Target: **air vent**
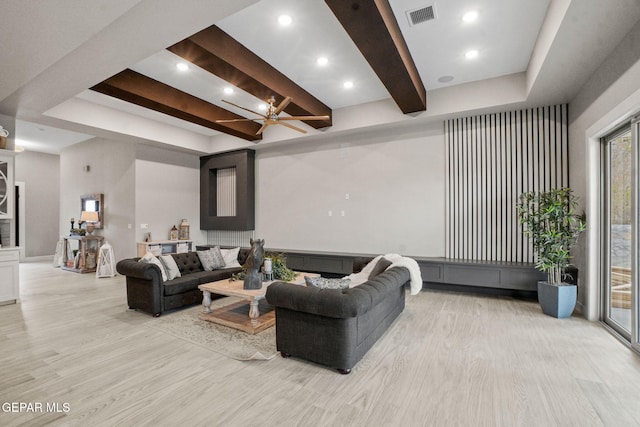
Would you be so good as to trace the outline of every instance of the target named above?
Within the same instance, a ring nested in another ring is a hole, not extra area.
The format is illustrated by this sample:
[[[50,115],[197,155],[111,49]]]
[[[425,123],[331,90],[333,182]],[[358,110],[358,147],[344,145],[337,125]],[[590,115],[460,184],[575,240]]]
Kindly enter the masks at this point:
[[[416,9],[410,10],[406,12],[410,25],[412,26],[435,19],[436,17],[435,8],[434,4]]]

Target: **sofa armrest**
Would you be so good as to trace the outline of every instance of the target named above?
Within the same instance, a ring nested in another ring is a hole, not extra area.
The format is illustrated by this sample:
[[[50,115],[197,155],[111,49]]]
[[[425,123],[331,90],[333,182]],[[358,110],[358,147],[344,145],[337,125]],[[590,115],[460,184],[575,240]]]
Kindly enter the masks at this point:
[[[116,269],[118,273],[126,276],[145,280],[156,281],[162,284],[162,277],[160,269],[156,265],[152,264],[139,262],[135,259],[123,259],[116,264]]]
[[[291,310],[335,318],[346,318],[359,316],[367,312],[400,286],[404,286],[410,279],[408,269],[401,267],[394,267],[377,276],[373,279],[355,287],[342,290],[315,288],[281,282],[274,283],[267,288],[266,299],[270,305]]]

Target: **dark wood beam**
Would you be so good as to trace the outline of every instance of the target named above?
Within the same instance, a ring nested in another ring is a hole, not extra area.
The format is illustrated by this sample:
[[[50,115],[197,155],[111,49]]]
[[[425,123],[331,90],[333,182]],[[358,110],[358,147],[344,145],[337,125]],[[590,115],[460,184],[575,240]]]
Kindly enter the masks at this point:
[[[287,95],[293,99],[284,111],[292,116],[305,115],[327,115],[331,117],[332,110],[284,75],[216,26],[212,26],[168,48],[171,52],[225,80],[231,84],[265,101],[272,95],[276,98],[276,105],[282,101]],[[317,129],[332,126],[331,119],[304,122]]]
[[[128,69],[92,87],[92,90],[147,108],[167,114],[180,119],[194,123],[250,141],[257,141],[262,139],[262,135],[255,135],[261,125],[253,121],[226,123],[215,123],[216,120],[229,119],[239,119],[243,117],[210,103],[129,69]]]
[[[324,0],[347,32],[402,111],[406,114],[426,110],[426,91],[394,15],[388,0]]]

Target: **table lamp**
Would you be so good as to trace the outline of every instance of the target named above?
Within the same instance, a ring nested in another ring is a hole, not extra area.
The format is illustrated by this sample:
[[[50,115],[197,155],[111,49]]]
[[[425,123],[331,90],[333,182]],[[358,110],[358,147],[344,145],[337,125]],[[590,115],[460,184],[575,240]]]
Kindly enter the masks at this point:
[[[94,223],[99,221],[98,213],[94,211],[82,211],[80,221],[88,223],[87,224],[86,228],[88,236],[89,235],[91,235],[95,228]]]

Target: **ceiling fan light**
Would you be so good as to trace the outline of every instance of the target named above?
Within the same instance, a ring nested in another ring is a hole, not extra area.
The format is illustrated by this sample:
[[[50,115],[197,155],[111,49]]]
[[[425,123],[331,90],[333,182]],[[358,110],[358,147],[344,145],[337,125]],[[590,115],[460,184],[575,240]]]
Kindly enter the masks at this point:
[[[476,11],[469,11],[462,16],[462,20],[467,23],[474,22],[478,17],[478,12]]]
[[[290,15],[283,14],[278,17],[278,23],[282,26],[288,26],[292,23],[292,19]]]
[[[465,57],[468,59],[473,59],[477,58],[479,54],[478,50],[470,50],[465,53]]]

